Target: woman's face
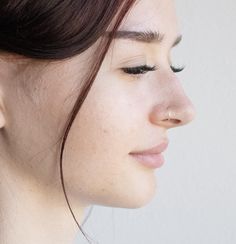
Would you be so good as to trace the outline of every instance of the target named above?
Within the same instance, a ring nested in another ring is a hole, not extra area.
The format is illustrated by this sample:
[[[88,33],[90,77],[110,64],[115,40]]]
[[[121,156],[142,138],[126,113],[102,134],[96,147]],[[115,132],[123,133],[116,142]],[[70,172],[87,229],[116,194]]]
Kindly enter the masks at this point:
[[[80,203],[113,206],[128,208],[138,208],[148,203],[154,195],[156,186],[155,170],[142,165],[133,158],[129,153],[133,151],[142,151],[153,147],[167,140],[167,129],[189,123],[194,118],[194,107],[182,88],[180,81],[170,67],[170,54],[172,45],[180,34],[172,0],[141,0],[135,5],[125,19],[119,29],[123,31],[156,31],[166,35],[161,42],[144,42],[121,38],[114,40],[108,52],[90,91],[81,108],[71,128],[65,146],[63,166],[66,187],[69,197]],[[9,73],[5,76],[13,81],[5,83],[5,101],[6,119],[5,127],[9,134],[5,149],[12,161],[17,160],[21,167],[13,166],[18,175],[23,176],[31,183],[41,187],[42,192],[46,189],[51,195],[61,191],[59,176],[59,157],[55,156],[57,151],[52,146],[60,132],[79,92],[75,90],[81,81],[82,74],[86,67],[86,58],[92,53],[88,50],[84,54],[76,56],[69,60],[48,65],[42,69],[37,66],[28,67],[22,74],[14,78],[14,72]],[[156,66],[158,70],[135,76],[124,72],[121,68],[141,65]],[[168,106],[171,110],[173,115],[173,120],[167,121]]]

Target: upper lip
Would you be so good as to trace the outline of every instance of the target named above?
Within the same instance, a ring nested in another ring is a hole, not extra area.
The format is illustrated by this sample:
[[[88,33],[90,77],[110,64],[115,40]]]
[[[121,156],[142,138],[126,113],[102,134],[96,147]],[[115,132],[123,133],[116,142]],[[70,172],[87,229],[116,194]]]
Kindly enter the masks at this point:
[[[144,155],[155,154],[159,154],[163,152],[168,146],[169,142],[167,141],[166,141],[162,143],[149,149],[142,151],[137,151],[129,153],[131,154],[140,154]]]

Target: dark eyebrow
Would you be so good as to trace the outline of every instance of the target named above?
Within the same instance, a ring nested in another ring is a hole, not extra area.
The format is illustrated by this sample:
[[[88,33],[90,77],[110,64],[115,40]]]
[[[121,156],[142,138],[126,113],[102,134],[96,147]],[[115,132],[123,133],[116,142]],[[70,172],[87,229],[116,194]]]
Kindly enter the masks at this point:
[[[116,31],[115,35],[115,39],[128,39],[141,42],[148,43],[161,43],[165,37],[165,35],[155,31],[129,31],[124,30],[120,31]],[[182,35],[179,35],[175,40],[172,45],[172,47],[174,47],[178,45],[182,39]],[[111,32],[105,32],[108,34]]]

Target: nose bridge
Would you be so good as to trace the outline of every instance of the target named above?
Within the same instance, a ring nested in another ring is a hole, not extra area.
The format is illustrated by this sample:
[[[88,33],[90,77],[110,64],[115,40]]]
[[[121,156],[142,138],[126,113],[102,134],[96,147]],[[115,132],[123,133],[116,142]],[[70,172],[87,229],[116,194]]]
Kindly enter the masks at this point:
[[[166,82],[164,87],[161,88],[162,102],[157,102],[154,106],[151,113],[150,117],[150,121],[161,126],[168,128],[184,125],[190,122],[194,119],[195,115],[195,108],[193,104],[189,98],[186,94],[182,86],[177,78],[175,78],[170,81]]]

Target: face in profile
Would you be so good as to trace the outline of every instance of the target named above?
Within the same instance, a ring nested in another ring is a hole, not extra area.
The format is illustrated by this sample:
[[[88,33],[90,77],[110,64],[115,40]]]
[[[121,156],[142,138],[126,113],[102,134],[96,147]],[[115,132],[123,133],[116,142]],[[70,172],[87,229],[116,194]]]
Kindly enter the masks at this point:
[[[90,91],[81,108],[71,128],[65,147],[63,162],[64,176],[69,197],[79,204],[85,206],[93,204],[129,208],[137,208],[145,205],[152,199],[156,191],[156,183],[155,170],[144,165],[130,155],[131,152],[147,150],[167,141],[167,131],[172,128],[185,125],[194,119],[194,107],[184,91],[179,80],[171,66],[170,52],[181,33],[178,27],[174,5],[171,0],[143,0],[137,2],[123,21],[119,29],[121,34],[112,43]],[[43,152],[52,145],[77,95],[74,89],[79,83],[84,69],[86,69],[86,55],[91,55],[88,49],[84,54],[75,57],[68,61],[55,63],[43,69],[43,73],[37,68],[32,68],[31,77],[34,81],[28,88],[28,92],[20,88],[10,94],[9,107],[9,127],[15,128],[11,133],[16,142],[8,150],[14,152],[14,157],[23,161],[27,160],[27,164],[22,165],[20,175],[25,175],[33,181],[35,185],[47,186],[47,190],[56,196],[57,192],[61,190],[58,175],[56,158],[53,150],[43,157]],[[136,35],[140,32],[153,33],[160,33],[159,40],[150,38],[145,40]],[[38,152],[42,152],[37,157],[30,157]],[[167,120],[169,109],[171,113],[171,119]],[[21,101],[16,100],[20,93]]]
[[[119,31],[145,32],[150,31],[161,33],[165,35],[162,42],[144,42],[126,38],[117,38],[112,44],[89,94],[80,112],[71,132],[66,151],[67,158],[65,164],[68,168],[67,175],[74,190],[73,194],[90,203],[130,208],[140,207],[148,203],[155,193],[156,185],[155,170],[145,167],[130,156],[129,152],[146,150],[167,141],[167,130],[171,128],[189,123],[193,119],[194,113],[193,105],[184,92],[176,75],[171,68],[170,51],[180,33],[172,0],[144,0],[137,3],[120,27]],[[143,74],[132,74],[130,70],[123,70],[121,68],[143,66],[156,66],[156,70],[147,72]],[[174,114],[172,120],[166,120],[168,106]]]

